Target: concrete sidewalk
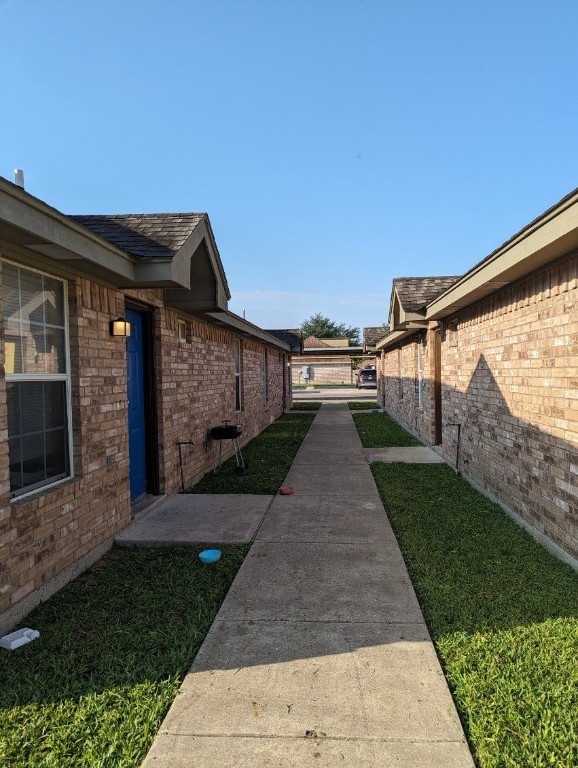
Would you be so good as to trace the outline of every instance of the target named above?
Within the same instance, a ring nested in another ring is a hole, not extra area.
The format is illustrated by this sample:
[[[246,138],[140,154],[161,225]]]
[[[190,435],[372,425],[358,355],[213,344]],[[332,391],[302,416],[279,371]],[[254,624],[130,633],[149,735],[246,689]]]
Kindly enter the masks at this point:
[[[147,768],[238,768],[242,766],[268,767],[473,768],[473,761],[398,547],[382,505],[350,413],[345,404],[323,405],[296,457],[284,484],[295,486],[295,495],[275,498],[260,527],[255,542],[239,572],[144,763]]]

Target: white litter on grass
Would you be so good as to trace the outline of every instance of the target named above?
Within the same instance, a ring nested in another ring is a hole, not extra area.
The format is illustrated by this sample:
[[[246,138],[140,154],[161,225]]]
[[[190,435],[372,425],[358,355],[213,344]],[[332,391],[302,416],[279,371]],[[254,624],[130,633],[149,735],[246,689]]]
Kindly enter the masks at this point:
[[[13,650],[36,639],[40,636],[40,631],[25,627],[2,637],[0,637],[0,647],[4,648],[8,650]]]

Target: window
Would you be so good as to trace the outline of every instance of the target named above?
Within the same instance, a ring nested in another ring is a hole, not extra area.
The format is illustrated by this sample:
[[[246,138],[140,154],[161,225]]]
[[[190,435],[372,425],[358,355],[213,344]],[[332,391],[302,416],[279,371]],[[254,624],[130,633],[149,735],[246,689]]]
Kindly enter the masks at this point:
[[[241,340],[237,339],[235,341],[235,383],[236,405],[236,411],[238,412],[242,411],[243,406],[242,389],[242,346]]]
[[[399,381],[399,399],[403,399],[404,394],[403,381],[402,358],[402,350],[400,347],[398,350],[398,359]]]
[[[263,400],[267,403],[269,399],[268,384],[268,354],[267,349],[263,349],[262,366],[262,384]]]
[[[177,320],[177,331],[178,339],[180,343],[187,343],[187,323],[183,320]]]
[[[71,476],[70,376],[68,330],[66,307],[66,287],[65,282],[42,273],[3,261],[3,311],[5,338],[5,359],[7,394],[10,482],[11,496],[16,497]]]

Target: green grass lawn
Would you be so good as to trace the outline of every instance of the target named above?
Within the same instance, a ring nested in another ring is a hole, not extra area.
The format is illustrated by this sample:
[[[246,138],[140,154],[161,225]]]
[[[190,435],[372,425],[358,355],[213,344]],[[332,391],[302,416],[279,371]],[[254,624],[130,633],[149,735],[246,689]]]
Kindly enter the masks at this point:
[[[373,413],[365,414],[354,414],[353,418],[363,445],[366,448],[421,446],[420,441],[405,430],[394,420],[385,413]]]
[[[374,401],[348,401],[348,406],[350,410],[362,410],[375,409],[379,408],[378,402]]]
[[[140,765],[248,549],[248,545],[222,547],[222,559],[213,565],[203,565],[196,556],[203,546],[148,549],[114,548],[89,570],[30,614],[24,623],[40,631],[39,639],[14,651],[0,651],[0,765],[4,768],[136,768]]]
[[[296,453],[309,429],[314,417],[311,413],[296,414],[284,414],[259,435],[249,442],[241,451],[249,469],[242,475],[237,475],[232,472],[237,463],[234,457],[225,462],[222,474],[214,475],[211,470],[194,486],[187,490],[191,493],[234,493],[257,494],[276,494],[290,468]]]
[[[317,411],[321,406],[321,402],[315,401],[299,401],[292,403],[291,410],[296,411]]]
[[[405,559],[479,767],[486,768],[575,768],[578,764],[578,574],[547,552],[498,508],[445,465],[372,464],[372,470]]]

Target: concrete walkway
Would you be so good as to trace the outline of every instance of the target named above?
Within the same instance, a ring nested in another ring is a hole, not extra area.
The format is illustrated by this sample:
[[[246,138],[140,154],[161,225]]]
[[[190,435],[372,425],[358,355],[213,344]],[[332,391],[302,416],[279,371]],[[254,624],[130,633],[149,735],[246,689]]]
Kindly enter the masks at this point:
[[[244,766],[287,768],[361,768],[473,768],[473,763],[452,701],[398,547],[382,505],[350,413],[345,404],[323,405],[296,457],[284,484],[295,487],[295,495],[275,498],[260,527],[255,542],[239,572],[144,763],[147,768],[238,768]]]

